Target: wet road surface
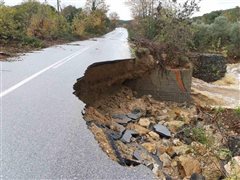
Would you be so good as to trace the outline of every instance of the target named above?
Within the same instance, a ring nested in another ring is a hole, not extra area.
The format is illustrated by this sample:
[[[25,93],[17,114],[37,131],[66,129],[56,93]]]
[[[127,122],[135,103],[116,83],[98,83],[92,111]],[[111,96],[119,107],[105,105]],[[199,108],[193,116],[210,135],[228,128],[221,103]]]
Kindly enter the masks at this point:
[[[73,85],[79,77],[82,77],[87,67],[96,62],[105,61],[115,59],[123,59],[131,57],[127,40],[127,31],[124,29],[118,29],[100,38],[72,43],[65,45],[60,45],[45,49],[41,51],[30,53],[20,57],[21,61],[7,62],[1,62],[1,91],[0,95],[1,103],[1,179],[89,179],[93,180],[98,179],[152,179],[153,175],[148,168],[141,166],[134,168],[126,168],[121,166],[117,163],[110,160],[102,151],[95,140],[93,136],[87,128],[82,118],[81,111],[85,105],[73,95]]]

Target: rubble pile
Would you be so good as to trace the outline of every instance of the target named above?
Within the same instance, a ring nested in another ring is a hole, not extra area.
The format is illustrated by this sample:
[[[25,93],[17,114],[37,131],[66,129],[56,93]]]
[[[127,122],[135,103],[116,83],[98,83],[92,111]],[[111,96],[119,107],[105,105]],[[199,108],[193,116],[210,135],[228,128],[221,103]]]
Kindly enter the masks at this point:
[[[189,179],[193,180],[214,179],[220,179],[226,177],[235,177],[239,178],[239,172],[233,170],[232,165],[233,164],[234,168],[238,168],[239,158],[239,147],[234,146],[239,142],[239,135],[237,131],[225,129],[225,131],[219,128],[219,124],[214,124],[215,115],[209,111],[205,112],[199,107],[193,104],[155,101],[150,95],[139,98],[134,98],[136,93],[125,87],[123,87],[116,93],[100,99],[92,104],[88,104],[83,113],[88,126],[94,135],[104,152],[113,160],[124,166],[136,166],[141,164],[151,169],[156,176],[160,179]],[[228,139],[224,134],[228,133]],[[235,144],[231,147],[231,141]],[[230,163],[234,160],[236,163]]]

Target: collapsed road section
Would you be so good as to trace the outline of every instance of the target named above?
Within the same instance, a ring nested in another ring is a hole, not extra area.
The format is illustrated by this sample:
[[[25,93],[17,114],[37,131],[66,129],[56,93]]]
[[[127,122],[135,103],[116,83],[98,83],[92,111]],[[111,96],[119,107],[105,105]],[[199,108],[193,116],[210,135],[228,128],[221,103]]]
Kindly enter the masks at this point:
[[[225,129],[229,136],[229,140],[222,136],[223,132],[219,130],[217,125],[212,125],[212,121],[215,117],[214,113],[210,110],[206,112],[191,102],[190,96],[192,71],[191,67],[178,69],[160,69],[148,51],[144,51],[135,59],[130,59],[104,62],[91,65],[86,71],[84,77],[80,78],[74,86],[75,94],[80,100],[86,103],[86,107],[83,111],[83,116],[90,130],[94,135],[103,151],[113,160],[118,162],[121,166],[137,166],[141,164],[151,169],[156,176],[160,179],[218,179],[232,172],[224,172],[222,165],[222,160],[227,161],[230,157],[228,153],[223,150],[227,143],[238,141],[236,136],[240,131],[229,127]],[[209,151],[209,147],[219,150],[220,158],[214,155],[215,152]],[[232,146],[231,150],[235,156],[239,154],[238,147]],[[231,147],[228,143],[227,147]]]

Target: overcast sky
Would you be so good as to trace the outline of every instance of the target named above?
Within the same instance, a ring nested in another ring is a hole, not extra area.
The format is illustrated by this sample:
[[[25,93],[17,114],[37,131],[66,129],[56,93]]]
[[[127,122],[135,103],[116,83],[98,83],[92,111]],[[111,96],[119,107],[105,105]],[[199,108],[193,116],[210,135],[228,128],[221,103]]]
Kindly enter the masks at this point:
[[[226,9],[233,8],[237,6],[240,6],[240,0],[202,0],[200,7],[201,7],[200,12],[196,13],[196,15],[200,15],[211,12],[211,11],[216,10]],[[131,18],[131,13],[129,9],[124,3],[125,0],[105,0],[106,2],[110,7],[110,12],[114,12],[113,11],[118,13],[121,19],[126,20],[132,19]],[[73,5],[77,7],[83,7],[85,3],[85,0],[61,0],[61,6],[63,7],[69,5]],[[19,4],[24,1],[22,0],[4,0],[5,4],[10,5],[14,5]],[[55,6],[57,0],[47,0],[51,5]],[[39,0],[42,2],[44,2],[44,0]]]

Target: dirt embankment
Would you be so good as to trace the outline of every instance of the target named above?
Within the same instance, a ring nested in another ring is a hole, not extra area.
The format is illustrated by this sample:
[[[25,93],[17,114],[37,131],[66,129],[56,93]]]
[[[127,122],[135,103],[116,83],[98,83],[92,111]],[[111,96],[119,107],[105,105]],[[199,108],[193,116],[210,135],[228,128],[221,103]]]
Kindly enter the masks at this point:
[[[100,63],[92,64],[94,65],[89,66],[85,73],[84,77],[80,78],[74,86],[75,94],[77,96],[84,102],[87,104],[90,104],[96,101],[100,98],[104,96],[108,96],[108,95],[113,93],[121,87],[123,83],[127,81],[132,79],[136,79],[143,76],[151,71],[154,67],[155,63],[151,55],[150,56],[148,51],[144,51],[138,58],[134,59],[129,59],[116,61],[112,61]]]

